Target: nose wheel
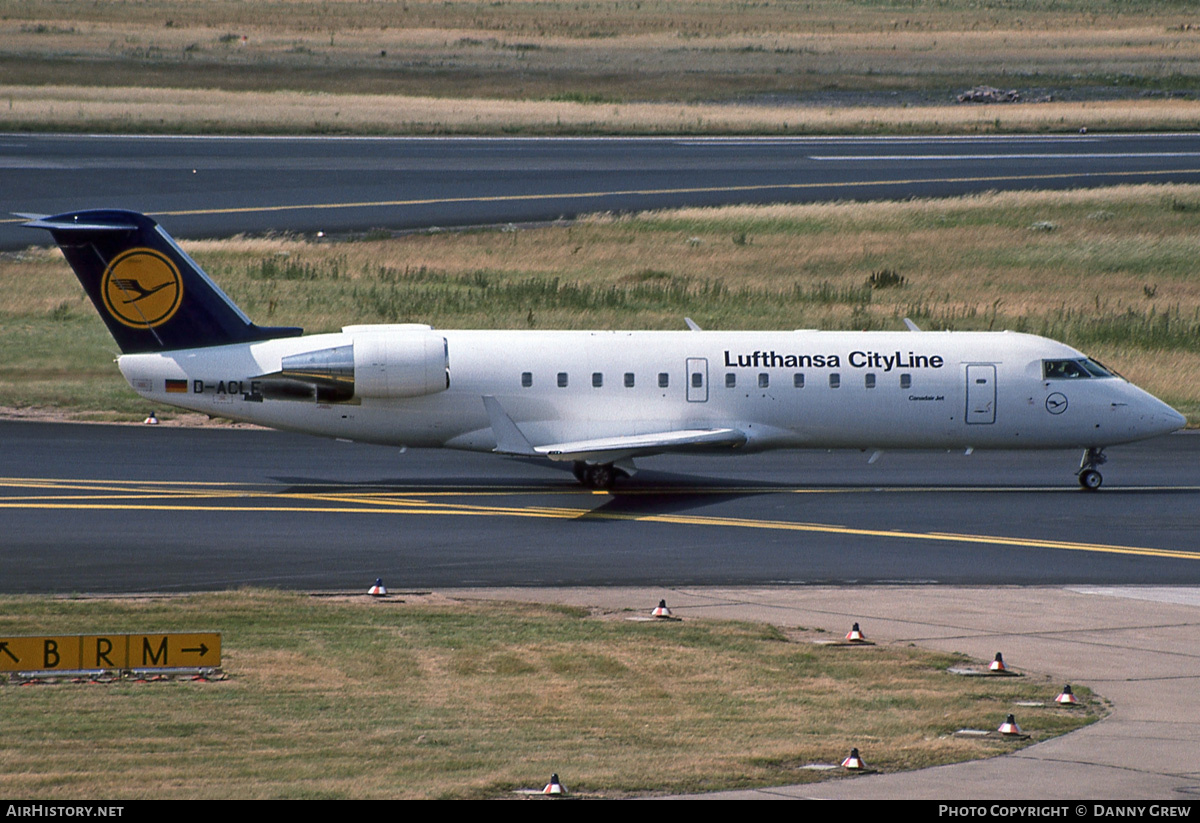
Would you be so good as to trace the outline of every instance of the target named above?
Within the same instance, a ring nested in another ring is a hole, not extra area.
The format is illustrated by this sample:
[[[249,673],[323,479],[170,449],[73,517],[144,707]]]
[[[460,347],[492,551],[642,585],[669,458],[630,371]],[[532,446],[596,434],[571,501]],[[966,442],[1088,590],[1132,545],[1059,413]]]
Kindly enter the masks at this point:
[[[1097,467],[1104,464],[1107,460],[1102,448],[1089,448],[1084,453],[1077,476],[1081,488],[1087,491],[1095,491],[1102,485],[1103,479]]]

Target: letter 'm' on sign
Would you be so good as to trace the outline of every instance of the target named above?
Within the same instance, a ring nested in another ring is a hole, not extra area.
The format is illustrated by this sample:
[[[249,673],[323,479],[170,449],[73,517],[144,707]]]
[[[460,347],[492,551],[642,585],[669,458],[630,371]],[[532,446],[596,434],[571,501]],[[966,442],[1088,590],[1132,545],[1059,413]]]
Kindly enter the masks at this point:
[[[168,647],[167,642],[167,637],[165,636],[158,636],[158,649],[152,649],[152,638],[148,636],[143,636],[141,666],[165,666],[169,665],[167,651]]]
[[[130,635],[130,668],[220,666],[221,637],[219,633],[166,633],[168,634]]]

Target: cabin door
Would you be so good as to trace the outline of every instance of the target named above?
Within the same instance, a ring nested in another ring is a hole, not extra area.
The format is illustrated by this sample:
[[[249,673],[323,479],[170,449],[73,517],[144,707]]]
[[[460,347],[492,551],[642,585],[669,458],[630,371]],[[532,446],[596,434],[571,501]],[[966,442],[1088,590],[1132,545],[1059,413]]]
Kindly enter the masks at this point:
[[[995,365],[968,365],[966,372],[967,385],[966,390],[967,403],[966,408],[966,423],[971,424],[991,424],[995,422],[996,393],[996,382]]]
[[[686,369],[687,389],[686,394],[688,402],[706,402],[708,398],[707,379],[707,358],[687,358],[686,363]]]

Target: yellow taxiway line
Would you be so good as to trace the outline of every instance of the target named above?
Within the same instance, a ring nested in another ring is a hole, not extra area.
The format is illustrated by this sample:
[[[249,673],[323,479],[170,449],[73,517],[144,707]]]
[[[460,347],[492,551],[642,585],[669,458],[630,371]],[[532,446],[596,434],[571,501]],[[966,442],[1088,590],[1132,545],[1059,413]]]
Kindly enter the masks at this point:
[[[167,210],[147,212],[154,217],[229,215],[255,213],[362,208],[382,208],[504,202],[528,202],[554,200],[582,200],[606,197],[643,197],[691,194],[745,194],[768,191],[796,191],[822,188],[835,189],[854,189],[875,186],[908,186],[935,183],[995,183],[1128,177],[1129,171],[1091,171],[1081,172],[943,177],[790,183],[604,190],[452,197],[414,198],[409,199],[311,203]],[[1153,177],[1195,173],[1195,168],[1140,171],[1137,175]],[[27,218],[0,218],[0,224],[25,222]]]
[[[748,185],[658,188],[479,196],[420,198],[397,200],[334,202],[325,203],[160,211],[149,213],[155,216],[192,216],[290,211],[343,209],[502,202],[521,202],[555,200],[577,200],[616,196],[627,197],[643,197],[686,194],[749,193],[768,191],[795,191],[822,188],[848,189],[875,186],[906,186],[936,183],[991,183],[1048,180],[1088,179],[1129,176],[1128,170],[1107,172],[1093,172],[887,179],[857,181],[754,184]],[[1194,173],[1196,168],[1144,171],[1137,174],[1159,176]]]
[[[596,519],[697,527],[763,530],[872,538],[881,541],[904,540],[1074,551],[1183,560],[1200,560],[1200,552],[1158,548],[997,535],[852,527],[833,523],[817,523],[687,514],[610,512],[583,507],[470,503],[453,503],[443,498],[513,497],[530,493],[545,494],[547,489],[507,487],[461,491],[437,490],[354,491],[350,488],[306,492],[294,486],[247,485],[212,483],[59,480],[0,478],[0,487],[86,493],[0,496],[0,509],[256,513],[371,514],[421,516],[484,516],[577,520]],[[789,493],[803,490],[766,488],[735,490],[744,493]],[[549,492],[591,499],[594,494],[574,488]],[[228,504],[231,499],[244,500],[243,504]],[[688,490],[702,495],[713,490]]]

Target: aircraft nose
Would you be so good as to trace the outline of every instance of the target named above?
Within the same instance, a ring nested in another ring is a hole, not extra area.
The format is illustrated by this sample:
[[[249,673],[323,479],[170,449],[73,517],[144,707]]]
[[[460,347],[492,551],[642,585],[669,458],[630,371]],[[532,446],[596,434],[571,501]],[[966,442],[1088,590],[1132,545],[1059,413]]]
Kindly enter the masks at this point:
[[[1187,420],[1185,416],[1176,410],[1168,406],[1168,423],[1172,426],[1171,431],[1177,430],[1186,426]]]
[[[1155,399],[1156,407],[1146,416],[1150,426],[1156,433],[1167,434],[1182,428],[1188,423],[1185,416],[1167,404]]]
[[[1187,423],[1186,417],[1166,403],[1141,389],[1130,386],[1128,394],[1112,403],[1113,410],[1122,413],[1113,419],[1119,429],[1127,425],[1125,430],[1134,439],[1143,439],[1168,434],[1184,427]]]

